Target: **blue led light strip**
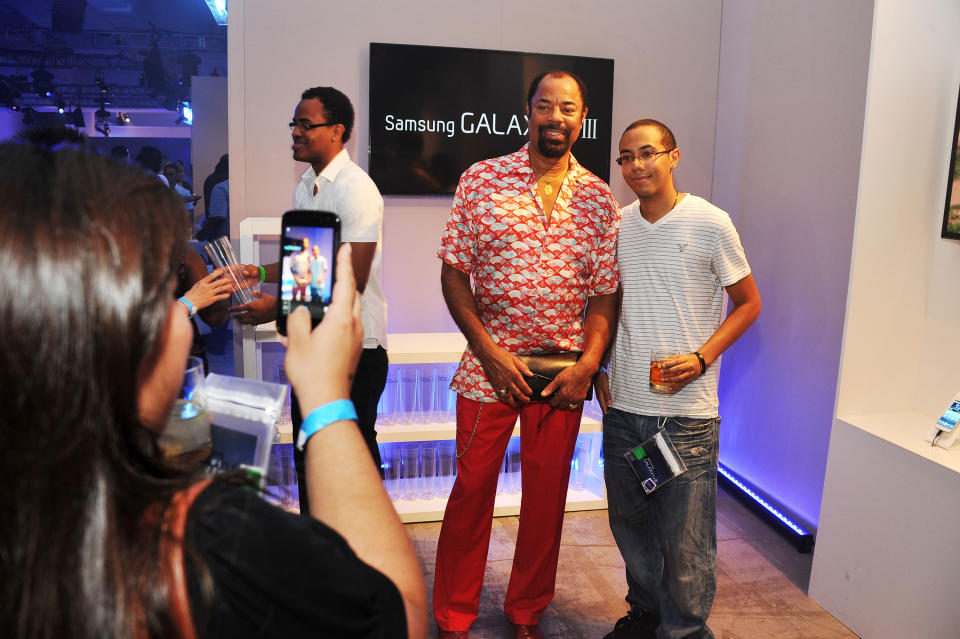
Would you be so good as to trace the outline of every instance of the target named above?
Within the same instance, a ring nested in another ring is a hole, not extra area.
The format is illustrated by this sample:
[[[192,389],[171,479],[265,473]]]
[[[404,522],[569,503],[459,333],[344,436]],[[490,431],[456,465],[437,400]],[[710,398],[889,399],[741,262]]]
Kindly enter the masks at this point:
[[[718,471],[726,478],[737,487],[799,536],[806,536],[811,534],[790,519],[744,484],[723,465],[719,464]]]

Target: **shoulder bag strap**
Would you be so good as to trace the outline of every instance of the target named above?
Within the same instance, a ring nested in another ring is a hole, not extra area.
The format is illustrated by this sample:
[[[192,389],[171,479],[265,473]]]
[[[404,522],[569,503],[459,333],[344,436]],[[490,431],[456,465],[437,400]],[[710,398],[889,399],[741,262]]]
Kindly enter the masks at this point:
[[[212,479],[206,479],[190,486],[174,495],[164,517],[163,533],[160,543],[160,558],[167,581],[169,592],[168,597],[171,617],[182,639],[196,639],[196,632],[192,618],[184,568],[183,544],[188,511],[199,494],[211,483]]]

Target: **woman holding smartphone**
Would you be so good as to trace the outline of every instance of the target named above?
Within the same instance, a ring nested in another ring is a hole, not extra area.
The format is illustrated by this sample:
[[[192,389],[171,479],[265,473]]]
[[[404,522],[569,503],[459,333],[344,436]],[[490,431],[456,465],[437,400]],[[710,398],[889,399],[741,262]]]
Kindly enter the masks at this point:
[[[66,148],[54,152],[27,144],[0,144],[0,324],[8,341],[0,352],[0,382],[9,399],[0,419],[0,460],[11,483],[0,495],[6,525],[0,527],[0,637],[223,637],[278,636],[422,637],[426,632],[425,596],[421,569],[353,420],[324,408],[347,399],[362,332],[348,248],[340,253],[332,303],[324,322],[311,332],[308,312],[291,314],[286,370],[306,413],[320,412],[305,448],[315,520],[292,515],[268,504],[235,477],[207,478],[165,466],[155,444],[179,387],[192,337],[186,313],[171,294],[184,249],[185,221],[175,196],[151,176],[91,153]]]

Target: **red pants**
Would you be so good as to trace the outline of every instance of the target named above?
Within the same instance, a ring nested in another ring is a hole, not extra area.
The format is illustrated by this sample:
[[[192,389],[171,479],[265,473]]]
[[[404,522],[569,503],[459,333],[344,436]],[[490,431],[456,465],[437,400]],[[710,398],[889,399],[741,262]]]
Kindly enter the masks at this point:
[[[457,403],[457,452],[467,449],[457,462],[458,474],[446,507],[438,544],[433,604],[436,622],[442,630],[466,631],[477,617],[491,531],[496,488],[506,449],[519,414],[521,427],[521,462],[522,496],[517,544],[503,610],[514,624],[536,624],[553,597],[570,467],[580,423],[581,410],[553,410],[544,402],[529,403],[516,410],[500,402],[482,403],[459,397]],[[476,434],[470,443],[476,422]]]

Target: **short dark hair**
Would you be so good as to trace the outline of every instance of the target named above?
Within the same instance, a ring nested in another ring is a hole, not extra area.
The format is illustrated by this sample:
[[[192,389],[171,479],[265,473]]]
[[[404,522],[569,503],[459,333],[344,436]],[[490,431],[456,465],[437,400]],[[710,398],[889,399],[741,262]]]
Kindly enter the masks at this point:
[[[324,115],[328,122],[344,125],[344,132],[341,137],[344,143],[350,139],[355,117],[354,109],[348,97],[338,90],[332,87],[314,87],[304,91],[301,96],[301,100],[316,99],[322,103]]]
[[[673,133],[670,128],[658,120],[647,118],[634,121],[628,125],[621,136],[633,129],[643,126],[651,126],[657,129],[661,136],[661,141],[667,150],[672,150],[678,147]]]
[[[161,171],[163,162],[163,154],[157,147],[147,145],[141,148],[135,159],[138,164],[154,173],[158,173]]]
[[[531,81],[528,91],[526,104],[532,108],[532,100],[542,80],[547,77],[569,77],[575,81],[578,87],[581,97],[583,110],[588,107],[588,94],[585,82],[577,75],[564,70],[552,70],[540,74]]]

